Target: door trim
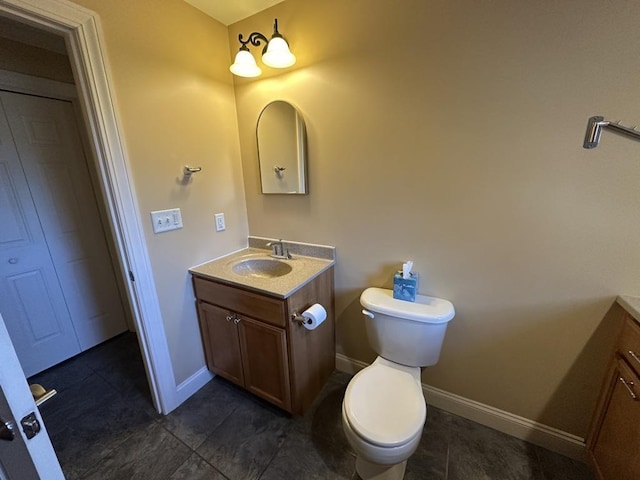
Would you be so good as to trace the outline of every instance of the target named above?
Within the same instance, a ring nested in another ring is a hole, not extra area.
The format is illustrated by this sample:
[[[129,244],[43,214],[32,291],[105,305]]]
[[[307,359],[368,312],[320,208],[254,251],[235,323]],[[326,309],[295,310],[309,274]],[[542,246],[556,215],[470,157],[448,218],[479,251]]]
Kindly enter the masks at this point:
[[[78,99],[77,91],[75,85],[47,79],[36,77],[6,70],[0,69],[0,89],[23,94],[41,96],[74,102]]]
[[[75,79],[80,107],[92,150],[108,215],[114,235],[120,263],[133,274],[135,281],[130,280],[128,272],[124,272],[128,298],[131,306],[152,395],[156,409],[161,413],[167,414],[181,403],[176,386],[164,327],[137,201],[126,151],[119,129],[118,115],[112,88],[112,83],[99,19],[96,13],[65,0],[40,0],[32,3],[27,0],[0,0],[0,15],[62,35],[65,40]]]

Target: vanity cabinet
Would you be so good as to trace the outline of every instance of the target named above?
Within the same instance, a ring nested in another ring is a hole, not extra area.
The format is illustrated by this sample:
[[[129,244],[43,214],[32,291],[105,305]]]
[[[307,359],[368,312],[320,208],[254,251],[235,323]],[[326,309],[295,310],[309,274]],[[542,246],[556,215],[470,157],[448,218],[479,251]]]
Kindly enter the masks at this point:
[[[625,313],[623,326],[605,379],[587,440],[587,449],[597,477],[601,480],[640,480],[640,326],[631,315]]]
[[[291,408],[285,329],[274,327],[263,321],[253,319],[205,302],[199,302],[199,311],[202,335],[209,369],[257,395],[286,410]]]
[[[195,275],[193,281],[201,333],[208,368],[213,372],[287,411],[296,414],[302,414],[313,401],[335,368],[333,270],[332,266],[287,298],[280,298]],[[300,313],[315,303],[321,303],[327,311],[327,320],[314,330],[307,330],[291,318],[294,313]]]

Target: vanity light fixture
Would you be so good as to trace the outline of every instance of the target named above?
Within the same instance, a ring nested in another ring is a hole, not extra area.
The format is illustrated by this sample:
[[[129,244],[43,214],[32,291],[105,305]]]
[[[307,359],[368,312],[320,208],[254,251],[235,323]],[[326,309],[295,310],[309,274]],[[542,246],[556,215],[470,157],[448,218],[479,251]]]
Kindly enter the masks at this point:
[[[273,35],[269,41],[261,32],[252,32],[245,41],[240,33],[238,38],[241,46],[235,58],[234,62],[230,67],[230,71],[235,75],[245,77],[257,77],[262,73],[248,47],[247,44],[257,47],[261,45],[261,41],[265,43],[262,54],[262,60],[264,64],[273,68],[285,68],[295,64],[296,60],[295,55],[290,50],[287,42],[278,30],[278,20],[275,18]]]

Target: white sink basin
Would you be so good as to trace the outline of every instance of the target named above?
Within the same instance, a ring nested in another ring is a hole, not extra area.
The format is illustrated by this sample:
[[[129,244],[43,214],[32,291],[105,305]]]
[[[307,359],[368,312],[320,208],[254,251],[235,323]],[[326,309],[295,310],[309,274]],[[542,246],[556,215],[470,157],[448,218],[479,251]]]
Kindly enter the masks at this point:
[[[232,270],[235,274],[246,277],[263,278],[276,278],[286,275],[292,271],[292,267],[288,264],[277,259],[269,258],[251,258],[239,261],[232,266]]]

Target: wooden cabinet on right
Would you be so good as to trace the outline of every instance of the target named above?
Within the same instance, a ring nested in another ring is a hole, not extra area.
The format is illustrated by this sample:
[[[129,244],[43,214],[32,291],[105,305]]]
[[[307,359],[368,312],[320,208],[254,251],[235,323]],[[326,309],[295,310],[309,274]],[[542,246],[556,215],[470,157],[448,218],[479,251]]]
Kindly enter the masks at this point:
[[[597,477],[601,480],[640,480],[640,326],[629,314],[625,313],[624,324],[600,395],[587,441],[587,449]]]

